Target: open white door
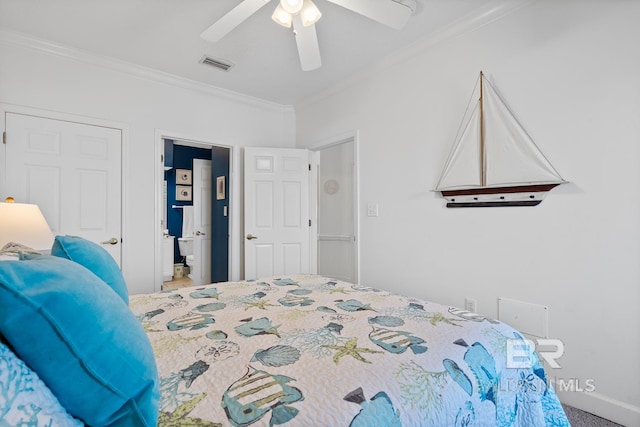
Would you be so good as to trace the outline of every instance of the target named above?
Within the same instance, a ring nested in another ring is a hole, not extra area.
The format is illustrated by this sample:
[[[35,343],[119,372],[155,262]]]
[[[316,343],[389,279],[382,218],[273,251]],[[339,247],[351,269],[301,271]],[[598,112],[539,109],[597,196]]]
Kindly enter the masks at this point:
[[[250,148],[244,148],[244,183],[245,279],[250,280],[265,277],[309,272],[309,252],[310,242],[309,221],[309,151],[301,149]]]
[[[104,127],[57,120],[14,113],[6,113],[6,129],[7,133],[5,183],[6,196],[13,196],[17,202],[38,204],[54,234],[66,234],[80,236],[100,244],[109,252],[120,266],[121,260],[121,162],[122,139],[121,130]]]
[[[194,286],[211,283],[211,246],[212,226],[212,173],[211,160],[193,159],[193,195],[194,217],[194,238],[193,242],[194,252],[194,256],[193,271],[189,274]]]

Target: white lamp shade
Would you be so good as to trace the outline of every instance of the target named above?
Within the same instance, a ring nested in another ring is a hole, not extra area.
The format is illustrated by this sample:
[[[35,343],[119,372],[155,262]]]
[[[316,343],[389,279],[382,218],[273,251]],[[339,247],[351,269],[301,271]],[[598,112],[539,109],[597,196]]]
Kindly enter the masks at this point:
[[[303,8],[300,13],[300,15],[303,26],[309,26],[315,24],[319,20],[322,15],[320,11],[314,3],[310,0],[304,0]]]
[[[284,9],[285,10],[291,14],[295,14],[297,13],[302,9],[303,5],[303,0],[280,0],[280,4]]]
[[[36,204],[7,203],[0,203],[0,248],[10,242],[19,243],[37,250],[50,250],[53,243],[54,237],[42,213]]]
[[[292,27],[292,15],[283,8],[281,4],[278,4],[272,16],[272,20],[278,24],[288,28]]]

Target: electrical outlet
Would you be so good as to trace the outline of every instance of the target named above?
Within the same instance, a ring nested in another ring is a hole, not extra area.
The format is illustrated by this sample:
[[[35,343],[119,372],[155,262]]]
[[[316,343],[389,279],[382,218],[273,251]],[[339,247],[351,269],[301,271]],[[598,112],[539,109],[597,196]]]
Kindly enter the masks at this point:
[[[477,302],[475,299],[465,298],[465,309],[470,312],[475,313],[477,312]]]

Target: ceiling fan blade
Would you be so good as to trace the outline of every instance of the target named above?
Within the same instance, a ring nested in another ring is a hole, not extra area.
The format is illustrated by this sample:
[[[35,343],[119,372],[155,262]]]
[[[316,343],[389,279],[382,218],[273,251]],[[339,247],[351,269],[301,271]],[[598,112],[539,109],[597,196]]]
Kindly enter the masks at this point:
[[[413,12],[413,10],[408,6],[393,0],[327,0],[333,3],[355,12],[369,18],[382,24],[398,30],[404,27]]]
[[[315,24],[308,26],[303,26],[299,14],[295,14],[293,18],[294,33],[298,50],[301,66],[303,71],[311,71],[321,67],[321,59]]]
[[[212,42],[217,42],[245,20],[272,0],[244,0],[203,32],[200,36],[203,39]]]

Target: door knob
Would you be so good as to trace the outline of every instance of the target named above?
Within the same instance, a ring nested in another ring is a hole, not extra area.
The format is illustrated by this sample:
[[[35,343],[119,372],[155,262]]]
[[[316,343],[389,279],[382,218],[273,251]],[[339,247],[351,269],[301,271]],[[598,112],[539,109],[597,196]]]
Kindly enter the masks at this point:
[[[257,239],[257,236],[253,236],[252,234],[248,234],[246,237],[247,240],[250,240]]]
[[[202,236],[206,235],[206,233],[198,231],[196,231],[195,234],[197,236],[203,235]]]
[[[118,239],[114,237],[106,241],[101,242],[101,244],[105,245],[109,244],[112,245],[116,245],[118,243]]]

